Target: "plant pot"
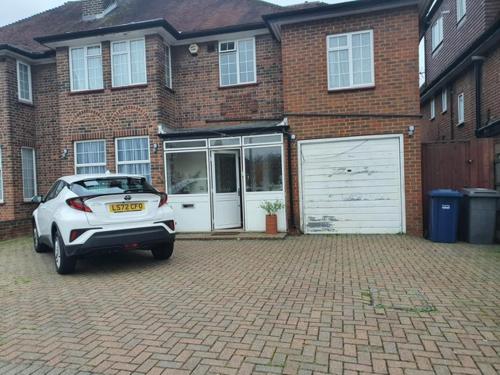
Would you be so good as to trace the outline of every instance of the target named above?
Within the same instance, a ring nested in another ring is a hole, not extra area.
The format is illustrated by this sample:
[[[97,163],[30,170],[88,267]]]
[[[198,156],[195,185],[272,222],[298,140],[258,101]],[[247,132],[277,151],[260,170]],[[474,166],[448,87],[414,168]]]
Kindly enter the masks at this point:
[[[266,234],[272,235],[276,235],[278,232],[277,215],[266,215]]]

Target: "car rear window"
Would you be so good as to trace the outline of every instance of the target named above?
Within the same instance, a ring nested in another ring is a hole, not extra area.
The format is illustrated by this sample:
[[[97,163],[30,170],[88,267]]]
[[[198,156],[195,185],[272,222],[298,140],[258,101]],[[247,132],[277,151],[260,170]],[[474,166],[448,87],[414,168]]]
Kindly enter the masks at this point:
[[[120,178],[101,178],[84,180],[73,183],[69,189],[79,196],[91,196],[98,195],[117,194],[140,193],[156,193],[157,191],[150,185],[148,183],[145,178],[118,177]]]

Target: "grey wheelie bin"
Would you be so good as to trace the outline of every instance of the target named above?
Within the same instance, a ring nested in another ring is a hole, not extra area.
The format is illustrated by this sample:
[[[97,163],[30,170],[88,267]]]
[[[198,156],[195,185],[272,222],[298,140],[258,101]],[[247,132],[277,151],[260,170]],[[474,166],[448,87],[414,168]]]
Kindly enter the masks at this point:
[[[490,244],[494,243],[495,237],[497,201],[500,197],[500,193],[494,190],[479,188],[469,188],[460,190],[464,196],[462,203],[462,221],[461,229],[463,239],[468,242],[474,244]]]

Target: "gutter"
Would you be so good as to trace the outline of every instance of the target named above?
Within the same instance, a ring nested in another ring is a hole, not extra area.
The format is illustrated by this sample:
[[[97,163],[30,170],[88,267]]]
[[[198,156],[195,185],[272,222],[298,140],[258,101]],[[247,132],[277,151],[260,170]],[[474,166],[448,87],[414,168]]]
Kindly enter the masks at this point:
[[[3,51],[7,51],[21,55],[31,59],[40,59],[53,57],[55,55],[55,51],[48,51],[40,53],[31,52],[11,45],[9,44],[0,44],[0,53]]]

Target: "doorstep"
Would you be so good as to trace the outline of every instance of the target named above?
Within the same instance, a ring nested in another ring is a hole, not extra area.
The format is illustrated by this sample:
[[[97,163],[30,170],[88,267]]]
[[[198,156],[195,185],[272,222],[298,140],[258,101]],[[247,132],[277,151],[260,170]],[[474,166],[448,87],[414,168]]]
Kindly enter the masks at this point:
[[[195,241],[218,240],[281,240],[286,239],[287,233],[279,233],[276,235],[269,235],[265,233],[259,232],[248,232],[228,231],[224,232],[220,232],[186,233],[176,233],[176,240],[184,241]]]

